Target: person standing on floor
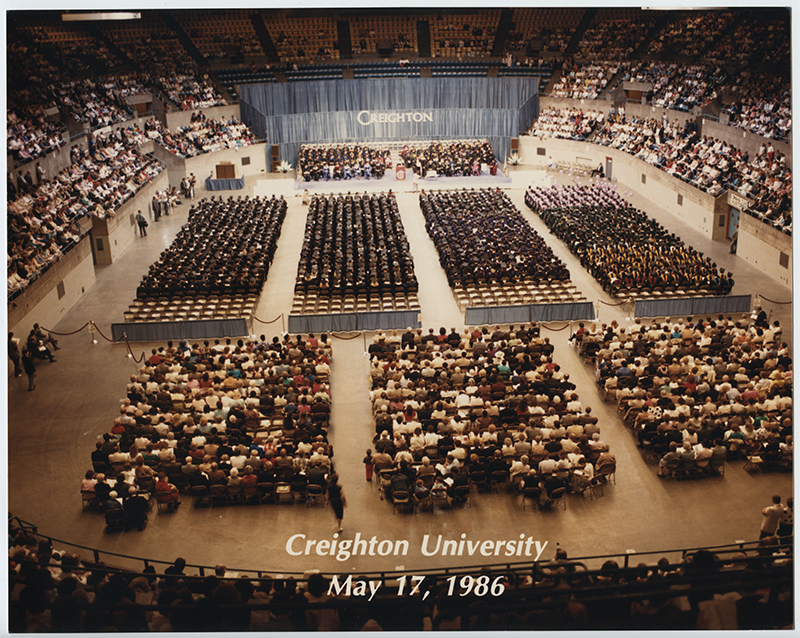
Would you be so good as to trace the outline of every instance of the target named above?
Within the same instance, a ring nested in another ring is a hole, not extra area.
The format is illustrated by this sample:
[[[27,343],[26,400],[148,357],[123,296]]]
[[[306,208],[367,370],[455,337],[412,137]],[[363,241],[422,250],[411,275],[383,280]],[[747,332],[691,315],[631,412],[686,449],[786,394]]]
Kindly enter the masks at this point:
[[[365,464],[366,478],[368,482],[372,480],[373,476],[374,468],[374,462],[372,456],[372,450],[367,448],[363,463]]]
[[[22,350],[22,363],[24,370],[28,377],[29,383],[28,391],[34,390],[36,386],[35,383],[36,369],[34,359],[32,354],[28,348]]]
[[[346,503],[345,497],[342,489],[338,482],[338,474],[334,472],[330,475],[329,479],[327,495],[327,502],[332,507],[336,521],[336,528],[335,533],[342,533],[343,510]]]
[[[17,341],[13,337],[13,332],[8,332],[8,354],[14,365],[14,371],[15,377],[21,376],[23,371],[21,364],[21,359]]]
[[[147,232],[146,230],[148,223],[146,219],[143,215],[141,210],[139,210],[136,215],[135,218],[139,228],[140,236],[141,237],[147,236]]]
[[[772,504],[762,510],[763,519],[759,539],[775,535],[777,531],[779,523],[784,515],[784,508],[781,504],[781,498],[778,494],[772,497]]]

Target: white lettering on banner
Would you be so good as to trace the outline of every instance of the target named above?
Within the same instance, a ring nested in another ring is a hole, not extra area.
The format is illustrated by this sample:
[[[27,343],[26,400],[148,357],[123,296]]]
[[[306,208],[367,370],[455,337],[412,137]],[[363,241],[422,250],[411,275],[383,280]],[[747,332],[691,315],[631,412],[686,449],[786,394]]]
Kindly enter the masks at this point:
[[[410,123],[433,122],[433,112],[385,112],[373,113],[367,110],[362,110],[357,113],[357,120],[360,125],[365,126],[375,123]]]

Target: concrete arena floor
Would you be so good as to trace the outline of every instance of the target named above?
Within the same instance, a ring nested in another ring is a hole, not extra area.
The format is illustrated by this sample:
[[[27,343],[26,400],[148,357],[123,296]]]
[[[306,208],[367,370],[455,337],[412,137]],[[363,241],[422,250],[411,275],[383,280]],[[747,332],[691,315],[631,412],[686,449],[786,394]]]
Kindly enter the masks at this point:
[[[335,338],[332,383],[333,407],[330,439],[335,448],[335,461],[347,498],[342,539],[371,539],[408,542],[408,555],[360,556],[341,561],[329,556],[292,556],[285,551],[288,538],[300,533],[310,540],[332,539],[334,520],[330,509],[299,506],[236,507],[194,510],[188,498],[176,514],[152,514],[146,530],[106,535],[102,515],[82,512],[78,484],[89,465],[95,441],[109,428],[125,395],[125,382],[137,368],[122,345],[113,345],[98,335],[95,345],[86,330],[61,338],[57,363],[40,363],[37,391],[27,392],[26,378],[15,378],[8,368],[8,508],[11,513],[38,525],[42,533],[92,548],[170,562],[180,554],[191,564],[226,564],[230,570],[257,569],[276,574],[316,569],[348,573],[483,564],[509,558],[424,556],[421,551],[423,537],[429,534],[432,546],[437,538],[500,541],[530,537],[544,546],[542,558],[552,558],[557,542],[573,557],[634,550],[641,552],[757,539],[762,510],[772,494],[792,495],[791,474],[748,474],[739,462],[729,463],[723,478],[680,482],[656,478],[654,463],[646,462],[612,404],[602,403],[592,374],[568,344],[569,330],[549,333],[557,361],[576,384],[583,405],[591,405],[600,419],[602,434],[618,458],[617,482],[595,501],[569,495],[566,511],[542,512],[523,511],[518,496],[473,494],[471,509],[419,514],[392,514],[391,505],[378,499],[377,485],[365,482],[362,460],[373,430],[368,399],[366,346],[371,334],[348,340]],[[137,239],[115,265],[97,267],[97,282],[53,330],[69,334],[92,318],[106,337],[133,297],[139,280],[186,221],[190,204],[185,202],[169,217],[150,225],[148,237]],[[305,224],[305,209],[291,179],[248,178],[245,190],[227,194],[285,194],[290,208],[256,315],[263,323],[256,322],[253,332],[271,337],[282,332],[291,306],[294,280]],[[423,327],[465,326],[422,220],[411,182],[397,182],[395,190],[419,279]],[[791,290],[777,284],[729,252],[727,243],[711,242],[655,204],[635,195],[628,199],[736,275],[735,295],[755,292],[774,300],[791,300]],[[574,282],[590,300],[612,301],[554,235],[523,204],[524,189],[530,184],[570,183],[572,176],[518,169],[504,188],[525,217],[568,265]],[[784,327],[785,338],[791,339],[791,305],[768,308]],[[618,307],[601,306],[600,321],[629,320]],[[370,190],[370,182],[331,184],[330,190]],[[136,355],[162,344],[135,343]],[[419,187],[447,187],[444,180]]]

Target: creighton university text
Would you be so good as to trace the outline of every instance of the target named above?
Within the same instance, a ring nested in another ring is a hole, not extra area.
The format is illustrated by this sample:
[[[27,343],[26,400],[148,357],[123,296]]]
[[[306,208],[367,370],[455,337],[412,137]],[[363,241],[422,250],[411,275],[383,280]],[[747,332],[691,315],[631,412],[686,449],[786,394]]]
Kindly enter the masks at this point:
[[[547,546],[547,541],[541,542],[523,534],[519,534],[519,539],[499,540],[469,540],[466,533],[462,533],[459,540],[448,540],[439,535],[433,537],[427,534],[423,536],[419,551],[425,556],[474,556],[531,557],[538,561]],[[296,534],[287,539],[286,552],[293,556],[309,555],[326,556],[335,556],[337,561],[346,561],[352,556],[407,556],[409,551],[409,540],[378,540],[375,535],[368,539],[362,537],[359,531],[353,540],[339,540],[339,534],[334,534],[333,540],[321,539],[322,540],[307,539],[305,534]]]

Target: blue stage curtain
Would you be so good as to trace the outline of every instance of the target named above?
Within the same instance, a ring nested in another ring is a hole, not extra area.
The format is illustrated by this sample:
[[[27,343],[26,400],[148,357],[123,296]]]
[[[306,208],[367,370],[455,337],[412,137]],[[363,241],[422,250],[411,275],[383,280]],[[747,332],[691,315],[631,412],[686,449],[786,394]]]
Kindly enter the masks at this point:
[[[280,146],[282,159],[296,165],[298,146],[305,143],[340,142],[355,140],[380,142],[389,140],[488,138],[499,161],[505,161],[509,153],[511,138],[519,136],[538,113],[538,78],[481,78],[445,77],[441,78],[403,78],[315,81],[274,84],[250,84],[240,86],[240,102],[242,118],[259,137]],[[360,111],[374,112],[431,112],[432,121],[412,122],[377,122],[364,126],[356,119]]]

